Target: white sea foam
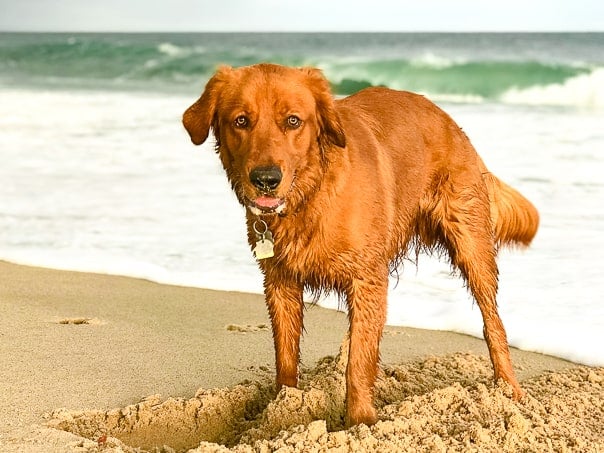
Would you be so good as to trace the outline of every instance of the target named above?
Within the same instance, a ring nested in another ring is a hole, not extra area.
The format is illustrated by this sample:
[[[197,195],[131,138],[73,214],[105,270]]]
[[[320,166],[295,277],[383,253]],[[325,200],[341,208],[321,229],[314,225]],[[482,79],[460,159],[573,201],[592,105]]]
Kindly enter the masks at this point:
[[[171,56],[181,56],[189,54],[191,52],[187,49],[168,42],[162,43],[157,46],[158,51],[164,54]]]
[[[564,83],[535,86],[523,89],[513,88],[507,91],[501,96],[501,100],[506,103],[513,104],[556,106],[573,106],[587,108],[604,109],[604,68],[598,68],[589,73],[576,76],[566,80]]]
[[[479,95],[463,94],[446,94],[442,93],[420,92],[419,94],[426,96],[434,102],[445,103],[473,104],[478,104],[483,103],[486,101],[484,97]]]
[[[425,67],[438,69],[442,69],[454,66],[455,65],[462,64],[466,61],[460,58],[454,59],[438,55],[432,52],[424,52],[421,56],[411,59],[410,63],[414,66],[419,67]]]
[[[0,115],[0,258],[27,264],[133,276],[166,283],[232,290],[262,292],[262,279],[245,239],[244,209],[237,204],[210,143],[194,148],[180,124],[181,114],[195,97],[151,95],[147,93],[51,92],[2,89]],[[526,251],[506,251],[501,254],[499,307],[512,345],[594,365],[604,364],[604,307],[601,303],[604,243],[604,185],[600,177],[604,172],[603,113],[591,110],[531,108],[517,105],[459,104],[445,107],[471,138],[490,169],[534,201],[541,213],[541,227],[533,246]],[[418,267],[406,263],[397,286],[393,280],[389,302],[388,323],[456,331],[480,336],[482,327],[479,311],[468,295],[460,279],[451,277],[448,265],[422,255]],[[336,306],[330,298],[321,304]]]

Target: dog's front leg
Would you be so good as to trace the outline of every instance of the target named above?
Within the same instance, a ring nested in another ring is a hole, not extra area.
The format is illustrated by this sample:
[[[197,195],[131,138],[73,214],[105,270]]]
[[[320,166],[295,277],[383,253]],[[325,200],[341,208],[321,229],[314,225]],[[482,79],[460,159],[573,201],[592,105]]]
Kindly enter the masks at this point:
[[[265,277],[265,296],[272,325],[276,362],[276,377],[277,391],[283,386],[296,387],[298,380],[298,373],[300,338],[303,326],[303,287],[297,283],[285,281],[281,279],[272,279]]]
[[[374,386],[378,371],[379,351],[379,346],[386,317],[388,281],[387,277],[373,281],[370,279],[354,280],[348,293],[348,299],[350,330],[350,339],[349,356],[346,374],[347,383],[346,406],[346,422],[348,426],[363,423],[367,425],[373,425],[377,420],[377,414],[373,402]]]

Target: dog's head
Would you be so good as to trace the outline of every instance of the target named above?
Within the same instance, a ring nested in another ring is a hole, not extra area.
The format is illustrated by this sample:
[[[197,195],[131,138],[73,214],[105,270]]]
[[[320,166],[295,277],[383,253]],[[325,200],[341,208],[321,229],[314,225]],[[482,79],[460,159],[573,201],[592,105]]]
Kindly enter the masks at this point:
[[[223,67],[209,80],[201,97],[184,113],[183,123],[193,142],[198,145],[204,142],[212,128],[217,141],[217,151],[239,201],[257,215],[284,213],[302,203],[319,187],[323,171],[329,160],[328,152],[334,147],[345,147],[345,137],[335,107],[328,83],[319,70],[308,68],[292,68],[269,64],[261,64],[237,69]]]

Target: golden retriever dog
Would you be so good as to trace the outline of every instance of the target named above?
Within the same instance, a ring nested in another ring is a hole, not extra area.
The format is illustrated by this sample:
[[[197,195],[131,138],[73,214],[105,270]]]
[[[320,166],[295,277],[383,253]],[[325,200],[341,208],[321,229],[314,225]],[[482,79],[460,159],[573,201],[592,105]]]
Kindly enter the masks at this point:
[[[372,394],[378,371],[379,347],[386,316],[389,274],[408,253],[424,250],[446,252],[453,267],[460,272],[480,309],[484,325],[484,335],[496,377],[511,385],[515,399],[524,395],[512,368],[505,330],[497,311],[498,269],[495,258],[500,245],[529,245],[540,222],[536,208],[523,196],[489,172],[461,128],[442,110],[421,95],[384,88],[369,88],[342,99],[334,100],[328,82],[318,69],[260,64],[236,69],[222,66],[208,82],[200,98],[183,114],[183,123],[194,144],[204,143],[211,129],[216,139],[216,150],[237,198],[246,209],[248,237],[264,276],[264,289],[274,337],[277,388],[298,385],[299,341],[303,327],[303,290],[318,292],[334,291],[347,301],[350,345],[346,374],[346,424],[374,424],[377,420]]]

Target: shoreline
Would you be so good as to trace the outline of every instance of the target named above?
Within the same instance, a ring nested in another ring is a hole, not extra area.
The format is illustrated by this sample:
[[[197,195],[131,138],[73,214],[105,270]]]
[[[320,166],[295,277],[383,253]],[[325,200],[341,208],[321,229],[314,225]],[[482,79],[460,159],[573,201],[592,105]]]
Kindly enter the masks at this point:
[[[76,435],[48,428],[45,424],[57,417],[57,409],[66,408],[70,411],[105,411],[135,405],[151,395],[161,394],[160,401],[173,397],[190,401],[200,394],[198,389],[234,389],[239,383],[270,382],[274,378],[273,347],[269,321],[262,295],[217,291],[166,285],[125,277],[64,271],[18,265],[0,261],[0,303],[6,320],[0,336],[3,347],[0,370],[0,393],[6,396],[0,404],[0,446],[2,451],[49,452],[68,451],[76,445],[93,445]],[[478,367],[477,383],[486,378],[480,373],[489,367],[484,340],[457,333],[387,326],[384,333],[381,352],[383,370],[433,358],[448,357],[468,368]],[[336,355],[348,327],[345,313],[310,305],[305,312],[305,332],[301,347],[303,375],[311,375],[326,362],[321,358]],[[551,372],[556,375],[577,369],[592,370],[558,358],[512,349],[512,358],[520,381],[531,381]],[[603,398],[602,368],[593,368],[595,392]],[[450,359],[443,359],[451,368]]]

